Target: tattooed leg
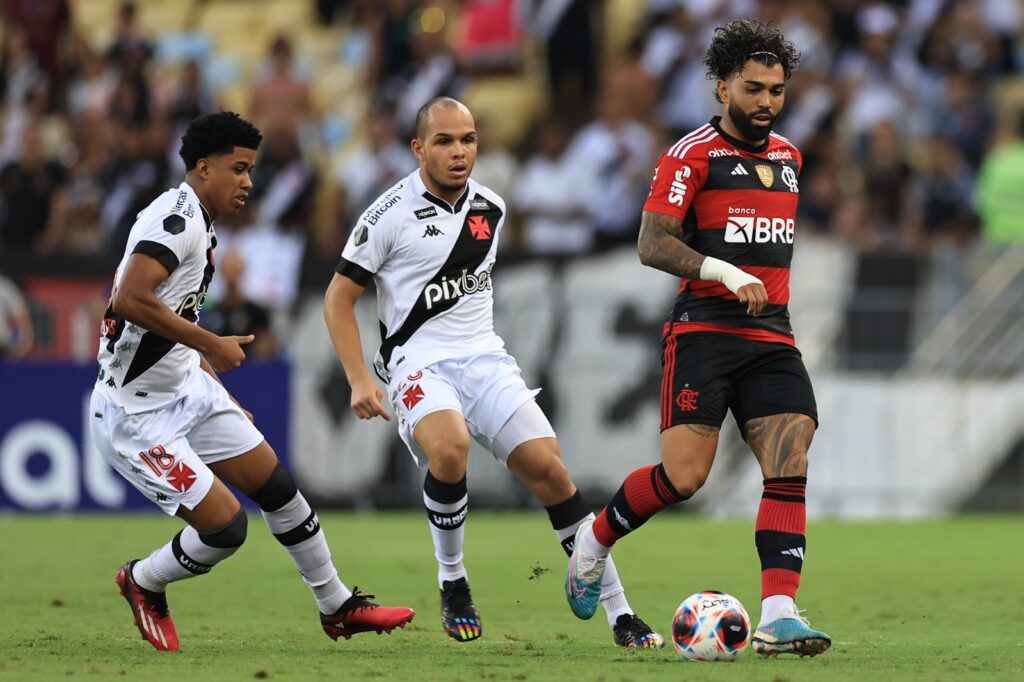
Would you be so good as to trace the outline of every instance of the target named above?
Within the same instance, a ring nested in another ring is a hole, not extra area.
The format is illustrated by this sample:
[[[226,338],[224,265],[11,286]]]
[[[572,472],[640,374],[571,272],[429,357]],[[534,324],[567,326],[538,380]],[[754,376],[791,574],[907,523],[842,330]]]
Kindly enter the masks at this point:
[[[807,476],[807,453],[813,438],[815,427],[814,420],[807,415],[792,413],[786,413],[748,420],[745,425],[745,437],[760,465],[765,479],[796,476],[803,477]]]

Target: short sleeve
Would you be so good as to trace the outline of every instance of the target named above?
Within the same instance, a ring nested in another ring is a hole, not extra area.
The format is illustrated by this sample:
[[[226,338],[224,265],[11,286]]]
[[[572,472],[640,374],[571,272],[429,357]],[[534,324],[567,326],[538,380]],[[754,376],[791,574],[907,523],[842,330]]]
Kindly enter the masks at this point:
[[[683,219],[690,207],[698,190],[703,186],[706,174],[706,161],[701,161],[699,156],[693,159],[677,157],[666,152],[661,157],[656,167],[649,195],[642,210],[674,216]]]
[[[133,253],[141,253],[152,257],[159,262],[171,273],[196,249],[196,239],[198,231],[195,227],[188,229],[188,224],[184,216],[176,213],[170,213],[142,226]]]
[[[351,233],[342,253],[342,256],[336,269],[337,273],[348,277],[362,286],[367,286],[372,278],[386,262],[393,244],[393,229],[389,221],[381,221],[371,227],[366,220],[361,220]]]

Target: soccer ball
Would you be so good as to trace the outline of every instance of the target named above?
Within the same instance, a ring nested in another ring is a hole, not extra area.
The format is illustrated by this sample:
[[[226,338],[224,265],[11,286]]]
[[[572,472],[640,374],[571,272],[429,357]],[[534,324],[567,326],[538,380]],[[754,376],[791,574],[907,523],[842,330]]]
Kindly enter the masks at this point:
[[[750,643],[750,619],[745,609],[738,599],[728,594],[716,591],[702,591],[692,595],[682,602],[674,614],[672,625],[673,644],[682,658],[693,661],[733,661]]]

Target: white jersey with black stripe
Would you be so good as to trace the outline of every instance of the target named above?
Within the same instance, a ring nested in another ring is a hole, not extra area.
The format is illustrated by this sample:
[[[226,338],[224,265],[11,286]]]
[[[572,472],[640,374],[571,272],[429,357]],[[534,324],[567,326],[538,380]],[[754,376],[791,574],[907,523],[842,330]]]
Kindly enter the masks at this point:
[[[186,181],[179,186],[163,193],[139,214],[130,232],[125,252],[114,277],[114,291],[118,287],[129,258],[136,253],[146,254],[160,262],[171,274],[153,291],[159,300],[178,315],[196,324],[214,271],[214,250],[216,239],[212,222],[193,189]],[[200,359],[197,351],[184,345],[176,343],[125,320],[109,305],[102,323],[98,359],[100,367],[95,389],[110,402],[121,406],[130,414],[156,409],[176,400],[190,373],[198,369]]]
[[[494,265],[499,235],[505,219],[505,204],[500,196],[470,178],[462,196],[452,205],[427,190],[418,169],[387,190],[360,217],[345,246],[336,272],[366,287],[372,278],[376,286],[382,343],[374,363],[378,374],[387,381],[393,371],[416,370],[435,362],[505,349],[503,340],[494,333],[491,270]]]

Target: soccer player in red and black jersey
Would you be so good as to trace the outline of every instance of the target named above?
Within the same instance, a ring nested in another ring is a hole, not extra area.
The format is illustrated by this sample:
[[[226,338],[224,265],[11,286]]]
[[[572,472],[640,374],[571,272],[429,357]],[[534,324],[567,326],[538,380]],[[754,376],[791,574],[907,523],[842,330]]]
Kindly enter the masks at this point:
[[[717,28],[704,60],[723,114],[674,143],[660,158],[642,217],[638,248],[642,263],[683,278],[663,338],[661,464],[634,470],[595,521],[579,529],[566,581],[567,600],[578,617],[589,618],[605,560],[615,542],[667,506],[687,500],[699,490],[709,475],[726,411],[730,409],[763,471],[764,489],[756,522],[755,540],[761,564],[762,613],[751,645],[761,654],[793,653],[812,656],[826,651],[832,640],[801,617],[794,603],[805,551],[807,454],[817,423],[816,405],[809,378],[788,322],[789,274],[799,191],[800,153],[786,138],[770,132],[784,104],[786,83],[799,61],[799,53],[776,29],[755,20],[737,20]]]

